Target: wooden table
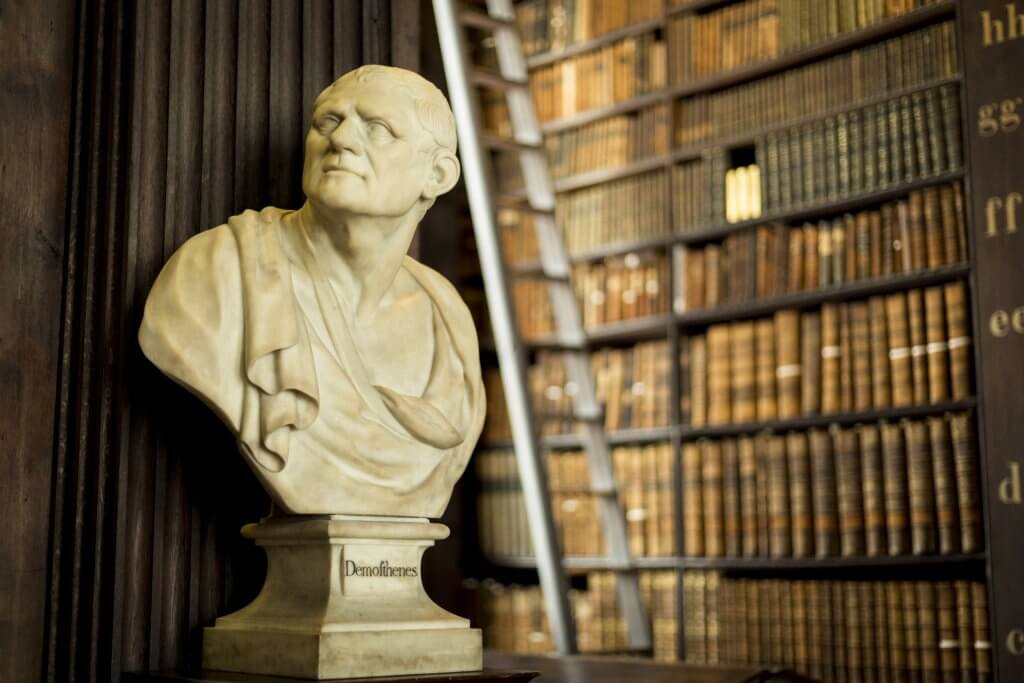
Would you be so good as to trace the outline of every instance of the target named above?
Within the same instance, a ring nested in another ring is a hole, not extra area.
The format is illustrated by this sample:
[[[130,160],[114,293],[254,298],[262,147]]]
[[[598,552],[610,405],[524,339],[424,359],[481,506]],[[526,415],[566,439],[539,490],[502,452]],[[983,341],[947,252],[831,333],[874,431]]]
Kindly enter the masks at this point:
[[[339,683],[526,683],[531,680],[535,683],[737,683],[802,682],[808,679],[785,673],[773,673],[757,667],[732,665],[706,666],[656,663],[645,659],[604,656],[582,656],[562,657],[505,653],[488,651],[484,656],[485,669],[479,672],[364,678],[335,680]],[[122,683],[296,683],[300,679],[211,671],[205,671],[193,675],[173,673],[124,673]]]
[[[486,651],[484,657],[485,667],[500,669],[514,669],[540,671],[540,676],[534,679],[534,683],[745,683],[779,681],[797,682],[810,680],[787,673],[773,673],[757,667],[738,665],[724,665],[706,666],[656,663],[650,660],[622,657],[571,656],[561,657],[517,654]]]

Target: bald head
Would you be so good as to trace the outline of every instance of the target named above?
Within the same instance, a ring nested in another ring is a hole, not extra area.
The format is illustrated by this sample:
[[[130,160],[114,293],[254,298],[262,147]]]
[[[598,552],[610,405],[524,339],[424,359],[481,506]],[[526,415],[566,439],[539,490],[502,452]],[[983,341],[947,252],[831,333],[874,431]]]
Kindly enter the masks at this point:
[[[438,88],[415,72],[401,68],[379,65],[365,65],[343,75],[322,91],[314,103],[314,109],[335,90],[353,82],[364,83],[385,83],[389,89],[401,90],[412,100],[417,120],[423,128],[433,139],[437,146],[446,149],[454,154],[457,147],[457,137],[453,113],[445,96]]]

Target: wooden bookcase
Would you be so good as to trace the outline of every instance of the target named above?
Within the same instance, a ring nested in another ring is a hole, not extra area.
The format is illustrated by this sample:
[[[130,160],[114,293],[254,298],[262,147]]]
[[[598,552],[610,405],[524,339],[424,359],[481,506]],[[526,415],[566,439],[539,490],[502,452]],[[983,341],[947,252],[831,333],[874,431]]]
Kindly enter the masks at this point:
[[[637,568],[678,571],[679,651],[685,657],[682,576],[686,569],[714,569],[749,577],[847,577],[986,580],[995,681],[1024,680],[1024,592],[1016,590],[1024,577],[1024,564],[1017,545],[1024,526],[1024,473],[1020,472],[1024,433],[1024,396],[1015,379],[1024,377],[1024,241],[1019,227],[1024,218],[1024,174],[1018,170],[1024,155],[1024,86],[1016,69],[1024,67],[1024,2],[941,0],[902,15],[839,35],[831,40],[715,76],[639,96],[611,106],[594,109],[543,124],[546,135],[560,133],[606,117],[750,82],[942,21],[956,20],[962,74],[814,115],[815,121],[926,88],[952,84],[960,89],[964,167],[933,176],[749,220],[634,242],[605,245],[574,255],[576,262],[590,262],[638,251],[662,251],[671,265],[675,245],[704,243],[766,223],[810,220],[876,206],[917,190],[955,181],[963,182],[970,255],[969,262],[728,305],[614,323],[589,332],[594,346],[665,338],[671,348],[673,423],[661,428],[628,430],[609,434],[612,445],[670,442],[674,450],[675,555],[635,559]],[[946,555],[795,559],[684,557],[681,445],[703,437],[721,437],[943,415],[951,411],[973,413],[976,426],[985,536],[984,552]],[[680,339],[713,324],[767,316],[780,309],[802,309],[952,282],[967,283],[973,325],[975,396],[964,400],[749,423],[694,427],[680,423],[678,409],[681,390],[678,367]],[[558,179],[556,189],[567,192],[662,169],[668,177],[674,164],[698,157],[707,149],[749,146],[768,130],[753,131],[674,148],[667,155]],[[553,64],[629,37],[666,29],[673,16],[732,4],[724,0],[698,0],[666,9],[663,15],[529,60],[531,69]],[[569,571],[584,572],[605,568],[600,558],[568,557],[564,562]],[[544,438],[552,449],[580,447],[579,439],[571,434]],[[506,558],[493,561],[517,568],[531,567],[529,559]],[[538,264],[518,265],[521,276],[537,272]],[[553,339],[530,342],[535,350],[554,345]],[[674,138],[676,109],[671,105],[670,135]],[[666,209],[672,226],[672,201]]]

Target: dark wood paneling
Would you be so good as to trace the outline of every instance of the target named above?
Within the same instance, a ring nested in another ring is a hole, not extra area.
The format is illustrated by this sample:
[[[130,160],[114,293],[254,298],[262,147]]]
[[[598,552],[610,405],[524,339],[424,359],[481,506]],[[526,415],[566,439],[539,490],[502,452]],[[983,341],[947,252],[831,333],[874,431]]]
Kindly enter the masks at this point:
[[[58,17],[57,3],[35,3],[0,12],[4,127],[0,131],[5,226],[11,235],[32,234],[0,245],[1,285],[17,295],[0,331],[0,364],[5,390],[19,397],[17,410],[0,417],[0,440],[13,457],[0,497],[4,522],[0,587],[6,619],[0,620],[0,681],[117,681],[123,669],[191,670],[200,663],[202,626],[248,602],[259,589],[265,572],[262,552],[239,535],[239,528],[269,511],[269,500],[237,453],[233,439],[201,403],[158,372],[142,355],[135,340],[146,296],[164,261],[188,238],[246,208],[300,205],[302,145],[312,99],[339,74],[365,62],[393,62],[390,5],[349,0],[175,0],[140,4],[127,0],[90,0]],[[405,34],[400,44],[405,61],[415,36]]]
[[[61,282],[64,267],[66,192],[65,178],[68,165],[73,73],[74,8],[56,0],[7,2],[0,10],[0,226],[0,386],[4,406],[0,420],[0,568],[0,681],[38,681],[45,667],[43,648],[47,594],[47,528],[49,524],[53,467],[54,424],[60,336]]]
[[[965,71],[965,129],[969,153],[969,210],[975,271],[974,286],[976,360],[978,365],[978,388],[990,565],[989,590],[993,622],[992,647],[998,681],[1024,681],[1024,593],[1020,589],[1024,576],[1019,547],[1024,528],[1024,482],[1020,468],[1024,462],[1024,401],[1021,397],[1020,377],[1024,374],[1024,289],[1020,275],[1024,260],[1024,233],[1020,227],[1024,212],[1024,173],[1020,172],[1024,151],[1024,129],[1018,116],[1024,116],[1024,86],[1019,75],[1024,67],[1024,1],[979,0],[963,3],[960,19]]]

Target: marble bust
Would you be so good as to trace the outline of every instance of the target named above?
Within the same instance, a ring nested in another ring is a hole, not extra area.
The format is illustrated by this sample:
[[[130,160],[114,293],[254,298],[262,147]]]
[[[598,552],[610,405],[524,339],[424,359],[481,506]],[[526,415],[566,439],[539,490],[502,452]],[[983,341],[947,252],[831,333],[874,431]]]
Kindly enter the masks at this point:
[[[440,517],[480,435],[485,408],[476,333],[468,310],[449,281],[405,254],[419,223],[436,198],[453,188],[460,175],[454,118],[443,93],[419,75],[393,67],[365,66],[342,76],[318,96],[306,140],[302,184],[307,200],[298,210],[247,211],[190,239],[169,259],[149,294],[139,335],[142,351],[158,368],[203,400],[237,436],[240,450],[282,512],[293,514],[344,514]]]

